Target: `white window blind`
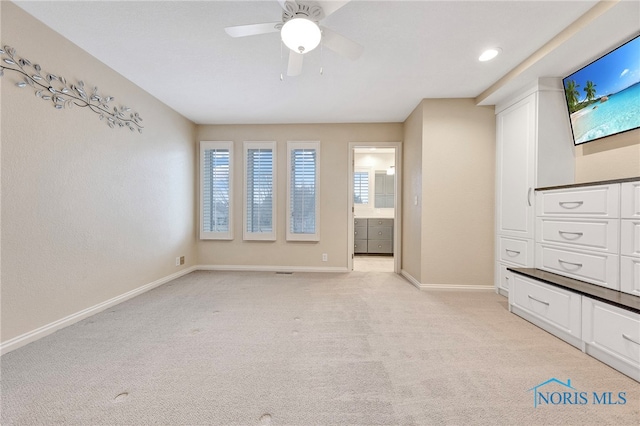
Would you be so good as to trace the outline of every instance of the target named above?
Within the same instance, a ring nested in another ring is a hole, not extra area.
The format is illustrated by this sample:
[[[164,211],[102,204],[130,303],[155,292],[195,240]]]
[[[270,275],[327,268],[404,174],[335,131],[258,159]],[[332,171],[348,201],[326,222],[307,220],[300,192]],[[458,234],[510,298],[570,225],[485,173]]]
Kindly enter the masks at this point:
[[[354,174],[353,191],[354,189],[354,204],[369,204],[369,173],[365,172],[355,171]]]
[[[201,142],[200,154],[201,158],[201,220],[200,239],[232,239],[232,182],[233,142]]]
[[[275,164],[275,142],[245,142],[244,147],[245,169],[245,189],[244,216],[245,220],[244,235],[244,240],[275,240],[275,200],[277,200],[275,192],[276,185]]]
[[[319,142],[288,142],[288,191],[287,204],[288,208],[287,223],[287,240],[319,241]]]

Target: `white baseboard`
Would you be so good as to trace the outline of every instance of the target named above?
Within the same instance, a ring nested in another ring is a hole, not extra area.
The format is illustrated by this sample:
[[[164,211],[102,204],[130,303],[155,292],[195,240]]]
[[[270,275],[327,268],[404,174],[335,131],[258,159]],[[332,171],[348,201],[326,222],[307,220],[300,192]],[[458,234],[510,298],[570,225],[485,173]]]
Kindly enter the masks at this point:
[[[428,290],[432,289],[445,290],[489,290],[496,291],[494,286],[462,284],[427,284],[421,283],[405,270],[401,270],[401,275],[407,279],[410,283],[416,287],[421,290]]]
[[[159,279],[118,296],[63,318],[11,339],[0,344],[0,355],[3,355],[55,332],[56,331],[80,321],[86,318],[125,301],[152,289],[196,270],[195,265],[170,275]]]
[[[488,290],[495,291],[495,288],[493,286],[479,285],[475,285],[467,284],[469,285],[459,284],[421,284],[421,289],[426,290],[434,289],[457,290],[481,290],[486,291]]]
[[[320,272],[343,273],[349,272],[348,268],[344,267],[312,267],[290,266],[251,265],[196,265],[197,270],[228,271],[265,272]]]
[[[414,285],[416,288],[421,289],[421,283],[411,275],[411,274],[404,270],[400,270],[400,275],[404,277],[406,279],[413,285]]]

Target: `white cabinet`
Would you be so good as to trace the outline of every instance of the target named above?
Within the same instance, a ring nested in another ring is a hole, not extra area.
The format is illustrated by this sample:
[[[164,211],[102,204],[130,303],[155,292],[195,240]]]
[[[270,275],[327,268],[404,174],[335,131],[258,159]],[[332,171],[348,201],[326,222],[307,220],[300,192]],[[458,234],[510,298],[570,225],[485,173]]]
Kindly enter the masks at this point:
[[[497,161],[498,165],[497,188],[498,213],[497,218],[497,228],[499,235],[526,238],[533,238],[533,189],[535,185],[533,169],[535,162],[535,148],[536,94],[532,94],[503,111],[497,115]]]
[[[611,185],[605,185],[581,187],[574,187],[565,189],[551,190],[542,192],[538,204],[538,215],[553,215],[561,217],[584,217],[615,218],[619,218],[619,184],[613,184]]]
[[[513,312],[551,333],[572,344],[577,347],[581,347],[581,298],[579,294],[514,274],[514,284],[509,291],[509,303]]]
[[[640,296],[640,181],[635,182],[626,182],[621,184],[621,234],[620,257],[620,270],[621,290],[628,293]]]
[[[562,188],[537,190],[536,195],[535,267],[541,269],[601,286],[640,296],[640,180],[624,179],[618,182],[575,185]]]
[[[620,290],[619,238],[620,234],[620,183],[605,185],[583,186],[537,191],[536,196],[536,205],[537,215],[535,267],[544,270],[616,290]]]
[[[545,78],[539,80],[517,96],[496,106],[496,232],[495,281],[496,291],[507,294],[502,282],[501,269],[511,266],[533,266],[534,254],[533,242],[535,221],[534,188],[538,186],[558,185],[572,183],[574,178],[574,162],[573,145],[565,109],[564,92],[560,79]],[[521,246],[514,250],[510,245]]]
[[[592,356],[597,358],[640,382],[640,314],[626,310],[586,297],[582,297],[582,318],[583,340],[585,344],[585,352]]]
[[[498,264],[499,266],[498,277],[499,275],[498,281],[498,285],[497,283],[499,289],[506,294],[508,294],[510,286],[514,279],[514,274],[508,270],[506,266],[502,264]]]
[[[640,382],[640,298],[614,290],[601,288],[595,285],[532,268],[514,269],[505,271],[509,276],[509,310],[570,344]]]
[[[544,270],[558,274],[616,290],[619,290],[619,273],[618,266],[619,258],[617,255],[595,252],[583,251],[558,247],[536,244],[536,268]]]

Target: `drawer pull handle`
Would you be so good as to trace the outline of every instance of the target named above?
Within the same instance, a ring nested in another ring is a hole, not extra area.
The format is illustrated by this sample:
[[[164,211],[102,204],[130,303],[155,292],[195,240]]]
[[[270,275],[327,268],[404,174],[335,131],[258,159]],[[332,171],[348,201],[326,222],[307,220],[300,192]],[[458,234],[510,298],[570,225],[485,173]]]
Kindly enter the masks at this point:
[[[548,302],[543,301],[531,296],[532,295],[528,295],[528,298],[545,305],[548,306],[551,304]]]
[[[637,341],[633,339],[627,335],[623,333],[622,336],[624,339],[634,343],[638,345],[640,345],[640,342]]]
[[[379,230],[378,235],[382,235],[382,232],[380,231]]]
[[[640,345],[640,341],[639,343],[637,340],[634,340],[630,337],[623,333],[622,334],[622,338],[631,342],[635,343],[636,345]]]
[[[522,252],[508,249],[505,249],[505,250],[509,256],[514,257],[518,256]],[[512,253],[514,254],[511,254]]]
[[[568,262],[561,259],[558,259],[558,262],[564,267],[563,265],[565,264],[574,266],[577,268],[573,269],[575,271],[580,269],[581,267],[582,269],[583,264],[579,263]],[[567,268],[565,267],[565,269],[569,269]]]
[[[585,203],[582,201],[568,201],[566,202],[559,202],[559,204],[562,208],[569,209],[574,209],[579,207]]]
[[[578,239],[582,237],[584,233],[582,232],[574,232],[562,231],[558,231],[561,237],[562,237],[568,240],[573,241]],[[571,238],[564,236],[567,235],[573,235],[576,237]]]

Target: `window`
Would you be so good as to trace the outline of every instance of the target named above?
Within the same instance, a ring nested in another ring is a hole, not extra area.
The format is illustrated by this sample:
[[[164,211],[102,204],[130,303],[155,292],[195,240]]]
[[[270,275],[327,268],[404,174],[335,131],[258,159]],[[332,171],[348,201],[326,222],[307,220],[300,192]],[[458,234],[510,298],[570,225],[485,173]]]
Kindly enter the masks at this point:
[[[369,204],[369,173],[366,171],[355,171],[354,174],[353,191],[354,189],[354,204]]]
[[[233,142],[218,142],[202,141],[200,145],[200,168],[201,202],[200,239],[232,239],[233,221],[232,197],[233,189],[232,169],[233,165]]]
[[[276,190],[276,167],[275,142],[244,142],[245,181],[244,218],[244,229],[243,234],[245,240],[276,240],[275,225]]]
[[[288,176],[287,187],[287,240],[314,241],[319,241],[319,190],[320,142],[288,142],[287,147]]]

